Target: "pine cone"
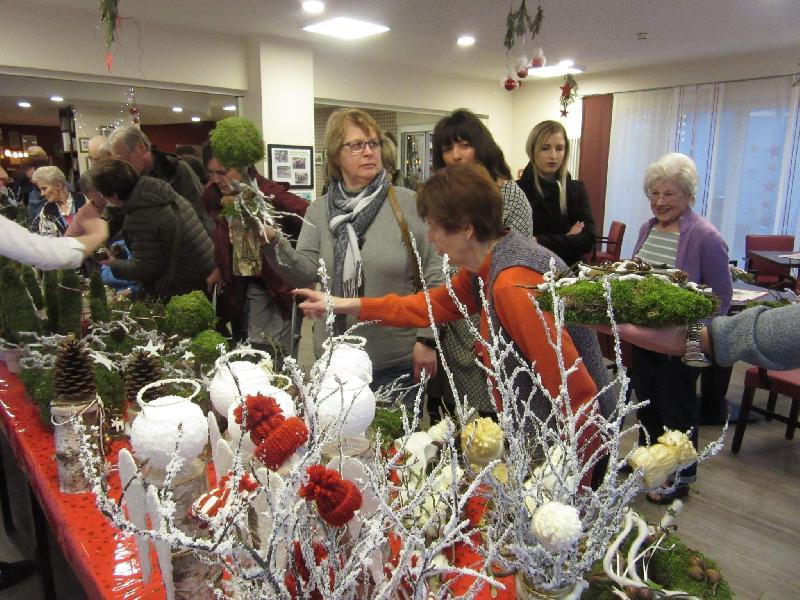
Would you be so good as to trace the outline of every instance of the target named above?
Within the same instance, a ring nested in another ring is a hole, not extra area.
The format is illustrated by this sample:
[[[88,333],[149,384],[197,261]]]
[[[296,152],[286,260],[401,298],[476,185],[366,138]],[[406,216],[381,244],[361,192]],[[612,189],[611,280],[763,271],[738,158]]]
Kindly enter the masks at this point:
[[[70,337],[61,342],[55,366],[55,392],[57,396],[76,398],[81,398],[89,396],[93,397],[96,393],[96,383],[92,358],[86,344],[72,337]]]
[[[161,359],[155,355],[143,350],[136,350],[131,356],[125,368],[125,393],[126,399],[130,402],[135,402],[137,394],[141,388],[148,384],[163,378],[163,370]],[[145,395],[145,400],[151,400],[157,397],[158,390],[149,390]]]

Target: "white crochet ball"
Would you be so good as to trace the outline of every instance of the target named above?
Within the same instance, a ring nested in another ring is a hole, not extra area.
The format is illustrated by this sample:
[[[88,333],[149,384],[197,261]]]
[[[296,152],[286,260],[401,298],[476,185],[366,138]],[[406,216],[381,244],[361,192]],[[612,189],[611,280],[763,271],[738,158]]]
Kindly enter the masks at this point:
[[[326,372],[326,375],[336,374],[343,381],[356,377],[367,383],[372,383],[372,363],[367,353],[363,348],[344,343],[334,345]]]
[[[175,449],[178,437],[178,425],[182,427],[181,439],[178,448],[179,455],[186,461],[196,458],[203,450],[208,440],[208,421],[199,406],[180,396],[166,396],[150,401],[134,420],[131,430],[131,443],[134,453],[139,461],[148,460],[152,467],[165,470]]]
[[[340,384],[332,377],[326,377],[320,385],[320,389],[317,401],[317,414],[323,426],[342,420],[342,435],[347,438],[363,434],[372,422],[375,416],[376,404],[375,396],[365,381],[356,378],[351,379]]]
[[[220,368],[215,375],[209,387],[209,392],[212,404],[216,412],[222,416],[226,416],[230,406],[238,403],[240,399],[236,383],[231,373],[235,373],[241,389],[242,398],[247,395],[260,392],[267,395],[275,395],[270,392],[278,389],[271,385],[269,374],[260,366],[248,361],[234,361],[227,367]],[[280,399],[275,396],[284,411],[294,408],[284,407]],[[284,416],[293,416],[288,414]]]
[[[578,511],[575,507],[555,501],[548,501],[537,508],[533,515],[531,526],[532,531],[542,545],[551,552],[557,552],[568,549],[578,541],[582,533],[582,525]]]

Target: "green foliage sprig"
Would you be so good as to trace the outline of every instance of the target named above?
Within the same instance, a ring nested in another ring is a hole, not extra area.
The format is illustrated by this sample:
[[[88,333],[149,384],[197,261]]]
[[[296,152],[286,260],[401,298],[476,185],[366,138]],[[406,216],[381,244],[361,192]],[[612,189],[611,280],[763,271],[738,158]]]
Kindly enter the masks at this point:
[[[229,117],[218,122],[215,128],[210,135],[211,146],[214,154],[221,164],[228,168],[235,168],[241,170],[246,169],[265,157],[265,145],[261,133],[251,121],[242,117]]]
[[[528,12],[526,5],[526,0],[523,0],[517,12],[512,9],[508,12],[506,25],[507,27],[503,45],[509,50],[513,48],[518,39],[529,33],[532,40],[539,34],[543,20],[543,12],[540,5],[532,18]]]
[[[66,270],[62,272],[61,281],[58,290],[58,332],[64,334],[73,334],[80,339],[82,333],[82,327],[81,318],[83,303],[83,298],[81,288],[81,278],[75,270]]]
[[[37,310],[44,308],[44,299],[40,281],[34,268],[29,265],[23,265],[21,272],[23,281],[32,299]]]
[[[8,262],[2,269],[0,273],[0,315],[2,315],[2,329],[9,333],[14,332],[28,331],[42,333],[42,323],[37,315],[33,301],[24,284],[18,267],[14,263]]]
[[[226,338],[216,331],[212,330],[205,330],[195,336],[189,346],[189,351],[193,353],[197,362],[206,367],[211,367],[221,354],[218,348],[221,343],[227,351],[228,345]]]

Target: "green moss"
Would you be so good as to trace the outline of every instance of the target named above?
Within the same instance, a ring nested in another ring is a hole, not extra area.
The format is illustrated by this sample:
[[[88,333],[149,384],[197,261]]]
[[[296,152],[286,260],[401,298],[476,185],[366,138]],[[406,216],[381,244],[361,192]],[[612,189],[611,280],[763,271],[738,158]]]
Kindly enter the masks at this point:
[[[33,301],[24,284],[19,270],[12,263],[5,265],[0,273],[0,312],[3,318],[3,329],[9,334],[13,335],[13,332],[29,331],[38,333],[42,333],[42,324],[37,314]]]
[[[120,413],[124,402],[124,382],[120,373],[111,371],[100,365],[96,365],[94,370],[95,374],[98,392],[105,406],[113,412]]]
[[[769,308],[778,308],[790,304],[790,302],[788,299],[780,298],[781,299],[762,301],[752,301],[747,303],[745,308],[747,309],[759,306],[765,306]]]
[[[99,298],[91,298],[89,304],[92,322],[95,323],[104,323],[109,322],[111,318],[109,309]]]
[[[92,322],[106,322],[110,321],[111,317],[108,305],[106,293],[106,288],[102,280],[100,270],[93,269],[90,279],[90,306]]]
[[[58,292],[58,332],[62,334],[73,334],[80,339],[82,333],[81,317],[83,302],[80,277],[76,271],[72,270],[66,270],[62,272],[61,281]]]
[[[52,333],[58,331],[59,302],[58,291],[60,280],[60,275],[58,271],[45,271],[43,281],[45,305],[45,309],[47,317],[46,329]]]
[[[32,299],[37,310],[44,308],[44,299],[41,286],[35,270],[29,265],[23,265],[21,273],[23,281]]]
[[[616,321],[623,323],[629,323],[654,327],[687,324],[709,316],[715,311],[716,303],[710,297],[665,282],[656,277],[647,277],[641,280],[611,280],[611,295]],[[557,295],[565,300],[565,320],[570,323],[609,324],[603,287],[600,282],[580,281],[571,285],[563,286],[557,290]],[[538,294],[538,300],[543,310],[552,311],[552,304],[550,292]]]
[[[189,351],[193,353],[197,362],[206,367],[210,367],[219,358],[220,354],[218,347],[221,343],[227,349],[228,347],[227,340],[219,333],[213,330],[205,330],[198,334],[192,341],[189,346]]]
[[[210,137],[213,152],[216,157],[225,167],[243,170],[262,160],[265,155],[265,145],[261,134],[252,122],[242,117],[229,117],[218,122]]]
[[[382,441],[386,444],[391,445],[395,439],[400,438],[404,433],[401,411],[382,408],[377,408],[373,421],[369,429],[369,437],[374,439],[376,431],[380,430]]]
[[[55,378],[53,369],[21,369],[20,378],[24,385],[27,393],[36,406],[41,417],[45,425],[49,428],[51,427],[50,412],[50,402],[55,396]]]
[[[188,294],[173,297],[166,306],[165,313],[165,320],[166,328],[169,333],[181,335],[188,338],[192,338],[204,330],[212,328],[216,321],[213,307],[204,294],[198,290]]]

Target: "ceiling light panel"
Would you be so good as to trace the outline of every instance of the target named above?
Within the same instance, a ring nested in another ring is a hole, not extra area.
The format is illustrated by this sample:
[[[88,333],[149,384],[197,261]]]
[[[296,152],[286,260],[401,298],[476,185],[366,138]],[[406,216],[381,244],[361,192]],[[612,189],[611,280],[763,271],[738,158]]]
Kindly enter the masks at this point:
[[[302,5],[304,11],[311,14],[320,14],[325,10],[325,6],[323,2],[319,0],[305,0]]]
[[[305,31],[347,40],[354,40],[370,36],[389,31],[388,27],[383,26],[345,17],[338,17],[310,25],[302,29]]]
[[[457,45],[464,47],[468,47],[474,45],[475,41],[474,36],[470,35],[461,35],[457,40]]]

